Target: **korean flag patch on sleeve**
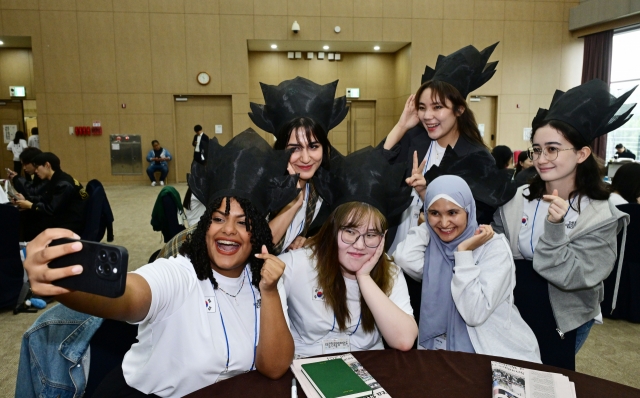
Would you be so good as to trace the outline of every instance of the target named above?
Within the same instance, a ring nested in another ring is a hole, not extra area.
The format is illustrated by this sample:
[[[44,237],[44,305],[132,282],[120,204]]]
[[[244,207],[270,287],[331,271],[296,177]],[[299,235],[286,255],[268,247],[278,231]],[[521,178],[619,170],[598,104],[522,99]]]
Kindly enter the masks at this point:
[[[216,311],[216,301],[215,296],[205,296],[205,306],[207,310],[208,313],[215,313]]]

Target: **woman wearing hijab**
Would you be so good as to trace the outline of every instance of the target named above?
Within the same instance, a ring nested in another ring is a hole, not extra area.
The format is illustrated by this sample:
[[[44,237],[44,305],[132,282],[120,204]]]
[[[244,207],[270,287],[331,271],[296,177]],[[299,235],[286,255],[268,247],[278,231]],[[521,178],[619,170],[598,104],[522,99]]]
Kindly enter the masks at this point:
[[[296,356],[303,357],[338,352],[383,349],[382,337],[390,347],[401,350],[411,350],[418,333],[403,273],[384,253],[384,235],[388,227],[387,219],[403,211],[410,202],[410,189],[403,181],[404,165],[390,165],[378,150],[368,147],[355,152],[332,164],[332,212],[318,233],[307,241],[304,247],[278,256],[287,266],[283,277]]]
[[[515,197],[496,212],[493,227],[507,236],[516,264],[516,280],[515,300],[524,320],[529,324],[538,339],[543,364],[575,370],[575,356],[587,337],[594,322],[602,322],[600,303],[603,298],[603,281],[612,271],[617,254],[616,234],[626,227],[630,216],[619,211],[609,199],[610,194],[603,180],[603,172],[589,145],[596,138],[623,125],[628,121],[634,104],[626,106],[617,114],[634,89],[617,98],[611,96],[607,83],[596,79],[564,92],[556,90],[549,109],[540,109],[532,122],[531,148],[529,154],[538,173],[529,184],[519,188]],[[614,310],[616,301],[624,250],[624,242],[621,251],[612,305]]]
[[[265,105],[251,103],[250,119],[260,128],[274,135],[276,139],[274,149],[291,151],[288,170],[290,174],[299,174],[298,186],[301,190],[298,196],[277,214],[272,214],[269,223],[272,230],[276,253],[301,248],[306,238],[317,232],[329,213],[326,201],[328,187],[327,178],[331,159],[341,156],[330,144],[328,137],[329,131],[340,123],[348,113],[345,96],[334,98],[338,80],[321,86],[301,76],[291,80],[286,80],[275,86],[261,83]]]
[[[475,202],[469,187],[462,178],[454,176],[441,176],[431,182],[427,188],[425,199],[426,222],[411,229],[407,239],[399,245],[394,255],[395,262],[415,279],[422,279],[422,297],[418,344],[422,349],[441,349],[484,354],[540,362],[538,345],[532,331],[520,316],[514,304],[513,291],[515,284],[515,267],[508,243],[503,235],[494,233],[489,225],[477,225]]]

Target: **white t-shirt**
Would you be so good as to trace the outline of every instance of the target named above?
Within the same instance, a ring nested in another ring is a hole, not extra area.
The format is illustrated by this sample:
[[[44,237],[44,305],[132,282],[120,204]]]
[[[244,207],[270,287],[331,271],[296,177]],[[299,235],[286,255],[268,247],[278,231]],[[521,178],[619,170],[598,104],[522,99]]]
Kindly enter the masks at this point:
[[[10,141],[7,147],[7,150],[11,150],[13,154],[13,161],[16,161],[14,162],[20,161],[19,157],[23,150],[27,148],[27,143],[24,139],[20,139],[18,144],[16,145],[13,141]]]
[[[28,140],[28,146],[31,147],[40,148],[39,145],[39,135],[32,135]]]
[[[201,140],[203,133],[199,133],[196,140],[196,146],[195,144],[194,152],[200,152],[200,146]]]
[[[389,253],[393,253],[400,242],[404,241],[410,229],[418,225],[418,219],[423,207],[423,202],[417,192],[413,188],[412,193],[412,202],[408,208],[403,212],[401,217],[402,221],[398,227],[395,237],[388,251]],[[433,166],[439,166],[446,150],[446,148],[441,147],[436,141],[432,141],[423,160],[427,159],[423,173],[424,174]]]
[[[282,247],[284,251],[295,239],[303,231],[306,217],[306,211],[308,203],[309,189],[309,184],[306,184],[304,200],[302,205],[296,213],[292,221],[288,227],[286,231],[284,243]],[[322,202],[322,198],[318,197],[313,217],[314,220],[321,208]]]
[[[286,253],[282,253],[279,257],[286,265],[285,272],[283,276],[288,305],[289,316],[291,323],[291,333],[294,339],[296,356],[306,357],[323,354],[323,340],[341,338],[348,338],[351,351],[356,351],[376,349],[383,349],[382,338],[377,328],[371,333],[365,333],[359,321],[361,313],[360,306],[360,292],[357,280],[344,278],[347,290],[347,305],[351,318],[347,325],[346,331],[340,332],[336,323],[333,311],[326,306],[317,282],[317,274],[315,270],[315,261],[310,259],[311,249],[303,248]],[[393,265],[395,273],[392,290],[389,296],[390,300],[406,313],[413,316],[413,311],[411,306],[405,279],[399,268]]]
[[[146,279],[151,289],[152,299],[149,313],[139,324],[137,341],[125,355],[122,366],[125,379],[128,385],[146,394],[155,394],[162,397],[180,397],[229,377],[249,371],[254,363],[254,345],[259,341],[260,315],[260,292],[249,282],[251,275],[248,265],[240,278],[228,278],[214,272],[214,277],[220,286],[215,292],[210,280],[199,281],[188,257],[179,256],[168,259],[159,259],[134,271]],[[286,301],[281,279],[278,286],[286,320]],[[228,372],[223,373],[227,362],[229,357]],[[238,295],[234,299],[220,290],[233,295]],[[227,340],[230,348],[227,353]]]
[[[622,196],[616,193],[611,193],[610,198],[609,200],[616,206],[629,203],[627,202]]]

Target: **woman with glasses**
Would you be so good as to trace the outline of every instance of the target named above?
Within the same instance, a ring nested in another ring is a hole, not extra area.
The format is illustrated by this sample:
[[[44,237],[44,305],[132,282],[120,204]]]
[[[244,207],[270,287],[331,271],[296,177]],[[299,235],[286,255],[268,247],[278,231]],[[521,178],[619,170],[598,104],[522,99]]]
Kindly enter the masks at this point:
[[[455,176],[441,176],[432,181],[427,188],[425,200],[425,211],[427,222],[411,229],[406,240],[400,243],[393,255],[397,264],[414,279],[422,280],[422,298],[418,346],[423,349],[440,349],[467,352],[540,362],[540,356],[535,336],[529,327],[520,316],[513,302],[513,292],[515,284],[515,267],[508,243],[502,234],[495,234],[490,226],[477,224],[475,202],[469,187],[462,178]]]
[[[586,339],[594,322],[602,323],[600,304],[603,298],[603,281],[612,271],[617,254],[616,235],[628,222],[628,215],[621,213],[609,199],[609,193],[603,181],[603,171],[589,145],[594,139],[621,126],[629,119],[632,105],[620,110],[633,89],[617,99],[609,94],[608,86],[600,80],[593,80],[564,93],[557,90],[548,111],[541,108],[531,124],[533,129],[529,154],[538,173],[532,180],[531,184],[520,187],[515,197],[496,212],[494,220],[494,229],[508,238],[516,263],[516,287],[514,293],[516,306],[537,337],[543,363],[574,370],[576,354]],[[614,309],[620,273],[618,273],[612,306]]]
[[[410,192],[403,180],[404,169],[402,165],[391,166],[379,151],[366,148],[348,156],[341,162],[332,166],[333,210],[318,234],[308,239],[303,248],[285,253],[279,257],[286,265],[283,277],[296,356],[301,357],[340,352],[376,349],[383,349],[382,336],[390,347],[402,350],[411,349],[418,334],[403,273],[384,254],[384,236],[388,227],[387,219],[405,209],[410,201]]]

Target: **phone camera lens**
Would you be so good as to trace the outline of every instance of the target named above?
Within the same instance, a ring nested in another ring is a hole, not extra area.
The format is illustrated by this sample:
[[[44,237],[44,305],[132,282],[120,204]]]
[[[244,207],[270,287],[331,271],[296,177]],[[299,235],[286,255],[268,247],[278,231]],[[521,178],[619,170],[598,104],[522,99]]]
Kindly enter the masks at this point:
[[[103,274],[104,274],[104,270],[102,265],[100,264],[98,264],[97,270],[98,268],[98,273]]]
[[[100,261],[106,261],[108,257],[106,251],[102,250],[100,250],[98,254],[98,257]]]
[[[104,274],[108,275],[111,274],[111,266],[108,264],[106,264],[103,266]]]
[[[110,252],[109,255],[109,261],[112,263],[117,263],[118,259],[118,257],[116,253],[114,252]]]

